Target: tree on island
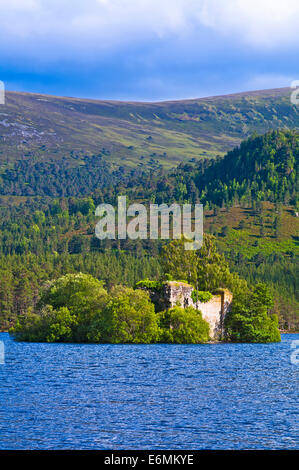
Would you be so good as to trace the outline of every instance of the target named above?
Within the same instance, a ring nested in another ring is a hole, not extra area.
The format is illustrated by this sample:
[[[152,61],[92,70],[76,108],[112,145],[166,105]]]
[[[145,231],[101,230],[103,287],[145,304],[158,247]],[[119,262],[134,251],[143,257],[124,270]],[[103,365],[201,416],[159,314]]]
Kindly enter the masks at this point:
[[[273,296],[266,285],[262,283],[259,283],[236,297],[233,302],[231,311],[227,317],[225,323],[226,337],[234,342],[262,343],[273,342],[280,342],[281,339],[278,327],[278,316],[274,314],[269,315],[269,311],[273,306]]]
[[[204,234],[203,240],[203,244],[200,250],[185,250],[185,245],[186,239],[182,237],[180,240],[174,240],[162,247],[160,260],[165,276],[174,279],[185,279],[197,289],[198,288],[203,291],[213,291],[220,287],[230,289],[234,293],[246,289],[247,285],[246,281],[242,279],[235,273],[231,273],[228,264],[223,255],[218,252],[215,242],[216,238],[208,234]]]
[[[40,299],[35,312],[29,311],[20,317],[11,332],[17,340],[25,341],[127,343],[152,343],[159,342],[182,343],[197,343],[209,341],[209,325],[202,317],[200,311],[189,307],[185,309],[178,306],[161,313],[156,313],[148,294],[142,290],[116,286],[108,293],[102,282],[87,274],[79,273],[66,275],[46,284],[41,291]],[[268,288],[262,284],[250,286],[236,274],[231,272],[223,255],[218,253],[212,235],[205,235],[202,248],[197,251],[185,251],[184,240],[176,240],[171,242],[162,249],[161,260],[165,278],[186,279],[195,287],[200,286],[201,294],[209,298],[209,291],[213,292],[222,287],[231,289],[234,295],[232,309],[226,316],[226,341],[243,342],[267,342],[280,341],[277,317],[268,315],[274,301]]]
[[[116,343],[149,343],[158,342],[160,333],[158,318],[155,312],[154,306],[151,302],[147,292],[140,290],[136,290],[122,286],[117,286],[111,292],[110,299],[101,312],[95,316],[88,333],[88,340],[92,342]]]
[[[225,323],[227,341],[240,342],[276,342],[281,340],[278,328],[278,315],[269,315],[270,311],[273,306],[273,295],[265,284],[260,283],[255,286],[250,286],[235,273],[231,273],[228,264],[223,255],[218,252],[215,243],[215,236],[204,234],[203,244],[200,250],[194,251],[186,251],[184,245],[186,239],[175,240],[164,246],[161,253],[161,262],[165,275],[174,279],[186,279],[197,289],[213,292],[219,288],[229,288],[233,293],[232,310],[227,314]]]
[[[161,329],[161,342],[182,344],[186,343],[191,344],[206,343],[209,339],[209,324],[203,319],[200,311],[190,306],[184,309],[178,306],[176,306],[159,314]]]

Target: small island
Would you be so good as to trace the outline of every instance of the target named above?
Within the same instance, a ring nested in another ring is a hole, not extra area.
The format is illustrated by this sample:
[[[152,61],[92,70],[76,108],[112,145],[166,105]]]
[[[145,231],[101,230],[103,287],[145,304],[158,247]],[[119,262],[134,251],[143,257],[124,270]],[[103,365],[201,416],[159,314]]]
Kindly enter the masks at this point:
[[[161,279],[139,281],[134,288],[123,286],[113,286],[108,292],[102,281],[84,273],[70,273],[47,283],[41,290],[39,299],[34,310],[30,310],[20,317],[10,332],[18,341],[130,344],[167,343],[188,344],[198,344],[214,341],[259,343],[280,342],[277,316],[270,314],[274,299],[267,286],[261,283],[251,286],[235,273],[230,272],[228,264],[223,255],[217,251],[213,236],[205,234],[202,249],[195,251],[185,251],[184,246],[184,239],[172,241],[163,247],[160,257],[163,274]]]

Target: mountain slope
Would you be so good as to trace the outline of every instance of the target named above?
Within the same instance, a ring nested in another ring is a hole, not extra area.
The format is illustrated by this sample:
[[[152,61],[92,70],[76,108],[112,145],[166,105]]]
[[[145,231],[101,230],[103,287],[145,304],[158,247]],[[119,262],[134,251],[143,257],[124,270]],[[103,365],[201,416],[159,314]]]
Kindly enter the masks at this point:
[[[41,161],[54,161],[67,160],[70,166],[79,166],[84,155],[100,154],[117,165],[137,166],[155,168],[161,164],[166,168],[188,160],[222,155],[254,131],[261,133],[278,128],[299,128],[299,107],[290,104],[290,89],[285,88],[190,100],[154,103],[145,103],[100,101],[11,92],[7,92],[5,105],[0,107],[0,165],[8,166],[12,161],[25,158]]]
[[[111,171],[110,165],[97,156],[88,159],[81,172],[76,168],[67,169],[64,162],[54,163],[36,162],[35,166],[27,167],[22,159],[15,170],[7,170],[0,180],[0,327],[7,328],[15,319],[17,314],[24,312],[36,301],[40,285],[46,280],[70,272],[87,272],[103,280],[110,286],[120,283],[132,285],[140,278],[154,278],[159,275],[160,269],[157,255],[162,241],[150,240],[98,240],[95,236],[95,227],[98,219],[95,215],[95,207],[102,202],[116,204],[116,197],[120,194],[127,194],[130,202],[180,203],[201,201],[205,206],[204,230],[216,236],[219,249],[225,254],[233,270],[239,273],[250,282],[265,281],[275,292],[275,311],[279,314],[281,327],[294,330],[299,328],[298,306],[299,250],[299,204],[298,195],[299,131],[280,130],[249,138],[223,158],[214,160],[204,159],[194,164],[182,164],[168,172]],[[93,172],[97,166],[99,175]]]

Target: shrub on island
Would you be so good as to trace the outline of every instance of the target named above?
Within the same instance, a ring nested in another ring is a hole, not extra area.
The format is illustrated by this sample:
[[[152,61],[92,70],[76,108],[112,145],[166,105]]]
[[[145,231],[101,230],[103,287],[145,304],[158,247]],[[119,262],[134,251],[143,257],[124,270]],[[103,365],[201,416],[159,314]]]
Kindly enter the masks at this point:
[[[158,317],[155,312],[154,306],[151,302],[147,292],[121,286],[117,286],[112,290],[110,299],[101,312],[98,312],[91,325],[88,334],[88,340],[92,342],[111,343],[149,343],[158,342],[160,333],[158,322]]]
[[[201,291],[194,289],[192,292],[191,297],[193,302],[195,303],[199,302],[201,303],[205,303],[209,302],[212,298],[213,296],[210,292],[206,291]]]
[[[229,312],[226,318],[225,323],[226,336],[227,340],[234,342],[262,343],[277,342],[281,341],[280,333],[278,327],[278,319],[277,315],[269,315],[268,313],[273,304],[273,296],[265,284],[260,283],[244,292],[234,299],[231,312]]]
[[[27,314],[21,316],[11,332],[18,341],[47,342],[89,342],[112,343],[203,343],[209,340],[209,325],[202,317],[201,312],[191,307],[184,309],[177,306],[161,313],[157,314],[147,292],[139,289],[135,290],[121,286],[116,287],[108,294],[101,282],[89,275],[80,273],[66,275],[46,285],[43,289],[36,314],[29,310]],[[265,285],[259,284],[254,287],[246,289],[234,299],[231,312],[227,314],[225,322],[226,340],[233,342],[280,342],[277,317],[267,314],[272,305],[272,297]],[[208,301],[211,294],[207,292],[197,293],[199,301]]]
[[[163,282],[161,281],[155,280],[145,279],[137,282],[135,287],[141,289],[145,289],[154,290],[158,291],[162,289],[163,285]]]
[[[77,325],[77,320],[75,316],[71,314],[67,307],[61,307],[55,310],[52,306],[48,305],[41,310],[39,314],[29,312],[19,318],[12,332],[14,336],[18,341],[35,342],[69,342],[73,340],[74,329]]]
[[[200,311],[195,309],[192,307],[183,308],[176,306],[159,314],[161,331],[160,342],[168,343],[191,344],[206,343],[209,339],[209,324],[203,319]]]
[[[120,286],[114,287],[108,295],[102,283],[88,275],[80,273],[66,275],[46,285],[42,290],[37,313],[29,312],[21,317],[11,332],[18,341],[44,342],[82,342],[105,343],[129,343],[133,344],[167,342],[172,343],[201,343],[209,340],[209,324],[203,320],[200,312],[191,307],[185,309],[176,307],[160,314],[155,313],[154,305],[150,300],[148,292]]]
[[[21,316],[14,327],[10,331],[18,340],[25,341],[68,342],[85,342],[91,324],[95,316],[101,311],[108,300],[108,294],[103,286],[103,282],[98,280],[87,274],[79,273],[75,274],[68,274],[48,283],[42,288],[40,299],[37,305],[37,312],[33,314],[30,310],[26,315]]]

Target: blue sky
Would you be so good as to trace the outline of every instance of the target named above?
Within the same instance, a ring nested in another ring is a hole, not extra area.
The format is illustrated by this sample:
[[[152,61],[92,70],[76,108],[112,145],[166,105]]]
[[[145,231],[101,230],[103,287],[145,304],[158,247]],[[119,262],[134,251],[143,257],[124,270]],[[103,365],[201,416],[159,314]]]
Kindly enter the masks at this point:
[[[0,78],[9,90],[36,92],[58,95],[110,99],[151,101],[156,100],[190,98],[252,90],[289,86],[293,80],[299,79],[298,61],[299,51],[299,0],[180,0],[0,0]]]

